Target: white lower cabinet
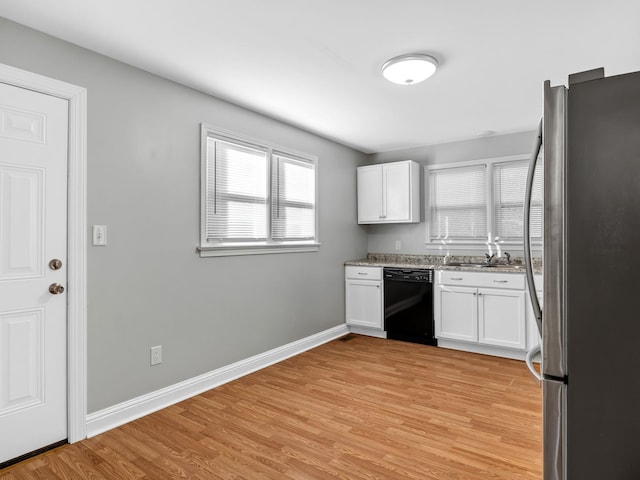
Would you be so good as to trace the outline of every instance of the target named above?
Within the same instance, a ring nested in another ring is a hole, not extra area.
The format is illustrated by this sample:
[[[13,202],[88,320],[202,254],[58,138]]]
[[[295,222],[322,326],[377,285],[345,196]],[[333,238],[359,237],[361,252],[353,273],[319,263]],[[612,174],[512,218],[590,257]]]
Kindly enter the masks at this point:
[[[526,294],[524,288],[524,276],[519,274],[498,274],[452,271],[440,271],[437,275],[437,284],[435,290],[434,308],[437,337],[440,345],[484,353],[509,356],[509,352],[525,352],[527,344]]]
[[[377,331],[383,331],[383,303],[382,280],[382,268],[378,267],[365,267],[347,266],[345,270],[345,317],[347,325],[358,327],[363,327]]]

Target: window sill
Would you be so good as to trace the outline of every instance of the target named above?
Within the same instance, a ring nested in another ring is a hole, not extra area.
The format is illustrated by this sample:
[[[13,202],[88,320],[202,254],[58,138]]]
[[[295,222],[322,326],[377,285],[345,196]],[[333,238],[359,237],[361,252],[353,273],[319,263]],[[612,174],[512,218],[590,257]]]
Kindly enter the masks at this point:
[[[317,243],[311,244],[291,244],[281,245],[277,244],[263,245],[250,245],[210,246],[205,246],[197,247],[196,251],[202,258],[209,257],[234,256],[272,254],[287,253],[294,253],[317,252],[321,244]]]
[[[522,242],[502,242],[498,243],[476,242],[471,242],[457,241],[454,243],[446,243],[435,241],[425,242],[425,247],[430,249],[451,250],[467,250],[476,249],[485,251],[489,248],[493,250],[503,250],[507,249],[522,250],[524,247]],[[533,243],[531,246],[532,251],[542,251],[543,247],[542,243]]]

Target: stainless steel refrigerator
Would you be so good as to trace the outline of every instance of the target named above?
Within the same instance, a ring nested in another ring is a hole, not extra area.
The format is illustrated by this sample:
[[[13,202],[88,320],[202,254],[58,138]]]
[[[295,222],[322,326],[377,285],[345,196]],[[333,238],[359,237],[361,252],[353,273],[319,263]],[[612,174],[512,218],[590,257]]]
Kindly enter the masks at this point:
[[[640,480],[640,72],[606,77],[602,68],[569,76],[568,87],[544,84],[544,114],[539,132],[544,160],[544,204],[543,307],[541,317],[536,310],[542,334],[543,442],[544,480]],[[539,145],[534,150],[530,172],[534,169]],[[533,280],[529,260],[527,275],[530,288]],[[535,289],[529,288],[536,311]],[[524,255],[530,259],[529,240]],[[530,204],[530,193],[525,203]]]

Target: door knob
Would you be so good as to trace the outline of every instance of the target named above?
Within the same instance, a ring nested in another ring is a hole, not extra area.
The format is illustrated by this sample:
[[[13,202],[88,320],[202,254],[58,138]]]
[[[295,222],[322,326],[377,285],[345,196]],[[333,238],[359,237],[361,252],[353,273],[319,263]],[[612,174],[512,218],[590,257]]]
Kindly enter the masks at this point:
[[[59,270],[62,266],[62,261],[58,259],[52,259],[48,264],[50,269],[53,270]]]
[[[65,289],[64,288],[61,284],[57,283],[52,283],[49,287],[49,292],[54,295],[61,294],[63,293]]]

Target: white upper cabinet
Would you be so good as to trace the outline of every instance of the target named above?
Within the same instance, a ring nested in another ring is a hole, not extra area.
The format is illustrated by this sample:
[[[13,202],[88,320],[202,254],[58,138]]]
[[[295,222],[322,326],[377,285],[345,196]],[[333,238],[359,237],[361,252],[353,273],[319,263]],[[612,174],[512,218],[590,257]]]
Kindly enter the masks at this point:
[[[419,189],[420,176],[419,172],[420,168],[419,164],[410,160],[362,167],[357,168],[358,212],[358,224],[381,223],[416,223],[420,221]]]

